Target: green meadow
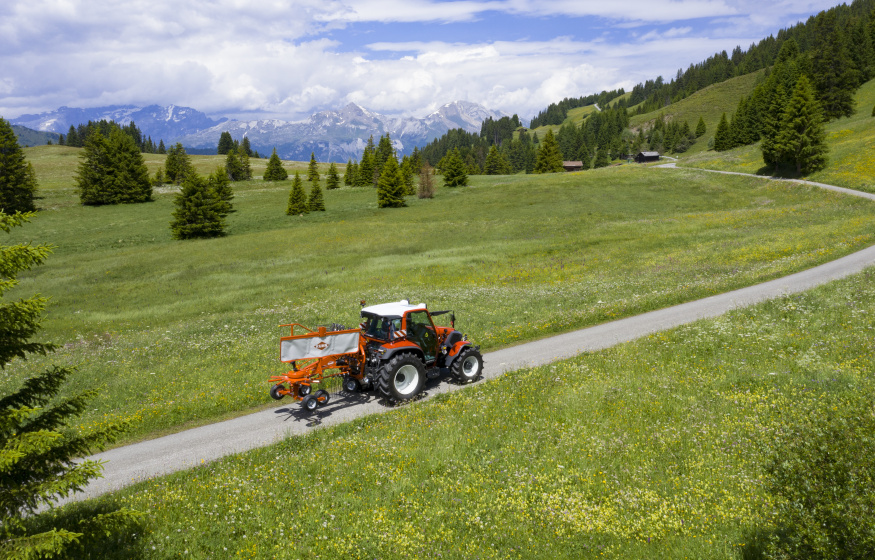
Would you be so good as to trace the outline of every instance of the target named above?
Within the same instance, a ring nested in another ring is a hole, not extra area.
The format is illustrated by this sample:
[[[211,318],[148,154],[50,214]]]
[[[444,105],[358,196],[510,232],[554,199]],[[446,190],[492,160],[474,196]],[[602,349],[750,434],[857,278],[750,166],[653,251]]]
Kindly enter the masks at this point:
[[[90,550],[91,558],[350,558],[530,559],[649,558],[761,559],[765,541],[786,529],[777,513],[787,508],[769,489],[768,464],[787,457],[783,442],[794,429],[818,418],[871,414],[875,356],[875,268],[861,274],[811,290],[542,367],[519,370],[469,388],[326,429],[135,486],[92,501],[62,508],[51,515],[74,517],[123,505],[146,513],[141,525]]]
[[[271,183],[258,180],[235,184],[235,212],[229,216],[226,238],[178,242],[169,237],[174,188],[159,188],[152,203],[87,208],[79,204],[70,182],[77,162],[76,149],[49,146],[27,150],[42,184],[39,215],[2,242],[31,241],[56,246],[47,263],[24,275],[12,296],[39,293],[51,297],[40,338],[57,344],[60,350],[47,357],[14,362],[0,375],[0,390],[10,391],[29,375],[53,362],[78,368],[64,393],[97,387],[101,394],[80,421],[83,428],[121,419],[131,421],[129,442],[271,406],[266,378],[283,370],[277,356],[280,323],[298,322],[310,326],[334,322],[357,325],[360,299],[375,303],[405,298],[456,311],[457,326],[486,351],[743,287],[817,265],[873,244],[872,203],[807,187],[744,177],[718,176],[693,170],[663,170],[632,166],[545,176],[472,177],[470,188],[439,189],[434,200],[409,199],[407,209],[379,210],[373,188],[345,188],[324,192],[328,212],[290,217],[283,214],[291,182]],[[209,172],[222,158],[193,157],[199,172]],[[150,165],[157,168],[159,156],[149,156]]]

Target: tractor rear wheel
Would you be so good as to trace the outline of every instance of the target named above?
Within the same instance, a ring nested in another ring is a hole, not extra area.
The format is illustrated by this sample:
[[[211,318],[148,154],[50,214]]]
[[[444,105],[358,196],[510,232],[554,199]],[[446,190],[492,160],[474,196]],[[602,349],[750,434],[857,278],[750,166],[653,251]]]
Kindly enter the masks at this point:
[[[460,383],[465,384],[472,382],[481,374],[483,367],[483,362],[481,354],[477,349],[469,348],[461,350],[460,355],[453,361],[451,369],[454,376]]]
[[[406,401],[412,399],[421,391],[425,381],[425,375],[424,366],[421,360],[413,354],[405,353],[394,357],[381,367],[377,374],[376,387],[386,398],[392,401]]]

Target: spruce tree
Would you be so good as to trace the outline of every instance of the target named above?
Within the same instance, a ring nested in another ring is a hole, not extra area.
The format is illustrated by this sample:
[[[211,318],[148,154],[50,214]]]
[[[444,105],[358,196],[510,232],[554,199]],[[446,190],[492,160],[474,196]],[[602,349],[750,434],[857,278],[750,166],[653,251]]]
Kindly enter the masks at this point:
[[[26,161],[24,154],[18,143],[14,132],[10,124],[0,117],[0,210],[10,214],[17,212],[29,212],[35,210],[34,197],[37,187],[36,177],[32,165]]]
[[[220,136],[217,148],[217,155],[227,155],[230,150],[234,147],[233,139],[228,131],[223,131]]]
[[[209,186],[218,201],[217,210],[222,217],[226,217],[229,213],[234,212],[232,202],[234,195],[230,180],[224,167],[219,166],[208,178]]]
[[[251,180],[252,174],[250,162],[250,154],[247,148],[248,144],[248,140],[244,144],[237,148],[237,155],[239,159],[241,172],[242,172],[240,180]]]
[[[145,202],[152,200],[152,184],[140,151],[133,139],[118,128],[110,130],[110,138],[105,138],[96,128],[89,136],[81,156],[76,179],[77,189],[82,203],[88,205],[96,205]]]
[[[227,207],[223,201],[219,198],[207,179],[202,177],[195,173],[190,173],[184,178],[181,191],[177,194],[174,201],[176,208],[173,213],[174,220],[170,224],[173,237],[181,240],[188,239],[217,237],[224,235],[224,212]]]
[[[407,206],[404,198],[405,188],[398,164],[394,155],[392,155],[384,162],[377,189],[378,208],[394,208]]]
[[[769,105],[764,114],[761,133],[762,141],[760,146],[764,163],[774,167],[773,173],[776,175],[784,157],[784,150],[780,144],[780,138],[783,126],[783,112],[787,102],[786,93],[781,83],[776,83],[776,89],[767,92]]]
[[[167,154],[166,153],[166,148],[164,144],[163,139],[159,141],[159,144],[157,149],[157,153],[161,155]]]
[[[816,100],[814,91],[809,81],[805,76],[801,76],[784,110],[782,128],[778,142],[789,161],[795,164],[797,173],[809,173],[825,168],[827,163],[826,155],[828,150],[825,139],[824,120],[821,108]]]
[[[165,164],[165,175],[169,181],[178,185],[182,183],[186,176],[195,172],[189,157],[181,143],[176,143],[167,153]]]
[[[226,173],[231,181],[239,181],[243,180],[245,173],[238,155],[238,148],[236,147],[230,149],[226,157],[225,164]]]
[[[458,148],[455,148],[449,152],[445,158],[445,162],[442,168],[444,180],[444,186],[451,187],[466,186],[468,183],[468,175],[466,166],[460,155]]]
[[[111,196],[107,180],[111,164],[108,142],[97,129],[88,138],[80,155],[80,160],[75,178],[76,188],[82,204],[89,205],[107,204]]]
[[[372,185],[372,180],[374,172],[373,155],[367,149],[362,153],[362,158],[357,167],[357,171],[355,175],[355,186],[360,186],[360,187]]]
[[[310,194],[307,200],[307,207],[310,212],[325,211],[324,197],[319,181],[312,183]]]
[[[248,137],[244,136],[242,141],[240,145],[242,152],[240,153],[244,153],[249,158],[253,157],[253,153],[250,142]]]
[[[309,212],[307,197],[304,191],[302,181],[299,172],[296,171],[289,197],[286,213],[288,215],[298,215],[310,213]]]
[[[355,168],[353,166],[355,165],[350,157],[344,172],[344,186],[350,186],[354,185],[355,181],[354,172]]]
[[[263,175],[263,180],[268,181],[280,181],[288,179],[288,172],[283,168],[282,163],[276,151],[275,147],[269,160],[265,171]]]
[[[70,420],[82,414],[97,394],[95,390],[81,392],[59,400],[55,398],[73,370],[53,365],[43,372],[23,381],[17,390],[0,396],[0,558],[32,558],[65,556],[69,552],[84,552],[91,538],[98,539],[124,528],[138,517],[139,513],[126,509],[105,511],[98,515],[88,513],[75,524],[34,531],[44,513],[37,512],[82,489],[92,480],[101,476],[102,466],[98,461],[77,459],[103,449],[124,431],[126,424],[113,422],[94,428],[74,429],[68,426]],[[15,360],[26,360],[32,354],[46,354],[55,349],[53,345],[35,341],[48,299],[39,295],[0,303],[0,370]],[[49,246],[26,243],[0,247],[0,296],[17,285],[17,275],[42,263],[51,251]],[[32,213],[8,215],[0,211],[0,230],[7,233],[32,218]]]
[[[707,130],[705,122],[701,115],[696,127],[695,134],[696,138],[698,138],[705,134]]]
[[[326,180],[326,190],[331,190],[339,188],[340,184],[340,180],[335,162],[331,162],[327,175]]]
[[[548,129],[542,142],[540,143],[534,170],[537,173],[551,173],[564,171],[562,156],[555,138],[552,132],[552,129]]]
[[[595,160],[593,164],[593,168],[599,168],[606,167],[610,165],[610,158],[606,149],[598,148]]]
[[[484,166],[484,173],[487,175],[499,175],[510,174],[510,165],[499,150],[496,145],[493,144],[490,148]]]
[[[374,153],[374,160],[375,176],[378,180],[383,167],[388,159],[394,156],[394,150],[388,132],[385,136],[381,136]]]
[[[311,157],[308,166],[308,181],[313,182],[317,182],[320,180],[320,176],[314,152],[311,152]]]
[[[82,147],[82,143],[78,135],[76,128],[72,125],[71,125],[67,135],[66,144],[71,147]]]
[[[818,13],[814,22],[814,44],[811,50],[811,67],[814,86],[825,120],[832,120],[843,116],[851,117],[854,107],[854,92],[859,83],[859,78],[853,64],[843,30],[837,28],[835,9]]]
[[[400,168],[400,172],[404,188],[404,195],[412,195],[416,194],[416,187],[414,183],[414,175],[410,158],[407,156],[403,156]]]
[[[724,151],[732,148],[732,144],[731,133],[729,125],[726,118],[726,113],[723,113],[716,129],[714,140],[714,147],[715,151]]]

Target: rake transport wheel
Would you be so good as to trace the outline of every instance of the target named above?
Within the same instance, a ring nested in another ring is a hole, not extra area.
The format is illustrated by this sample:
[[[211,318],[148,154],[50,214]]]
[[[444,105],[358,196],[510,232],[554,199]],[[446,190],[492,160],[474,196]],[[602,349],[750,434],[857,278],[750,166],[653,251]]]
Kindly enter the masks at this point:
[[[462,384],[466,384],[472,382],[481,374],[483,367],[483,362],[481,353],[477,350],[473,348],[468,348],[461,351],[461,355],[457,357],[453,363],[451,368],[453,376]]]
[[[302,400],[302,405],[306,411],[312,411],[316,409],[319,404],[319,402],[314,395],[309,395]]]
[[[276,400],[281,400],[284,395],[279,393],[279,389],[280,390],[284,388],[282,384],[276,384],[270,388],[269,394],[272,398]]]
[[[353,393],[359,392],[361,390],[361,386],[358,380],[354,378],[349,376],[345,376],[343,380],[343,388],[346,392]]]
[[[299,396],[301,397],[305,397],[310,394],[311,390],[312,389],[310,385],[300,385],[297,390]]]
[[[425,381],[425,375],[424,366],[421,360],[413,354],[406,353],[395,356],[378,371],[376,381],[376,387],[389,401],[406,401],[412,399],[421,391]]]
[[[330,401],[330,396],[329,392],[323,389],[320,389],[313,394],[313,396],[316,400],[319,406],[326,406]]]

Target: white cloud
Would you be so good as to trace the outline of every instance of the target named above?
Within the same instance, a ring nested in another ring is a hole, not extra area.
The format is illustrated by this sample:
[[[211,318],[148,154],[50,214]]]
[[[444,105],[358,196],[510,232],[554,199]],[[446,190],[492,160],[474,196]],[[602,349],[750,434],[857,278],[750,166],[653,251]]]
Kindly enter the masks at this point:
[[[796,21],[787,13],[813,13],[831,4],[817,0],[769,5],[746,0],[636,0],[624,2],[504,0],[439,2],[432,0],[274,0],[255,4],[240,0],[8,0],[0,6],[0,114],[8,117],[54,109],[62,105],[87,107],[109,104],[173,104],[190,106],[206,112],[263,112],[276,117],[301,118],[315,110],[333,108],[351,101],[381,112],[422,115],[447,101],[465,99],[527,117],[561,98],[629,86],[657,75],[672,77],[676,70],[738,45],[744,46]],[[606,34],[586,41],[570,36],[531,35],[537,39],[514,40],[513,33],[489,28],[489,18],[498,12],[520,23],[518,36],[528,36],[528,25],[554,16],[583,27],[597,23]],[[469,26],[471,39],[440,40],[455,25]],[[421,22],[415,29],[429,31],[413,42],[406,23]],[[500,38],[478,39],[478,30],[487,30]],[[637,37],[621,28],[633,25]]]

